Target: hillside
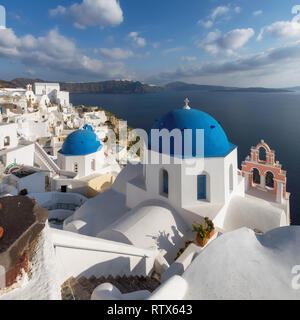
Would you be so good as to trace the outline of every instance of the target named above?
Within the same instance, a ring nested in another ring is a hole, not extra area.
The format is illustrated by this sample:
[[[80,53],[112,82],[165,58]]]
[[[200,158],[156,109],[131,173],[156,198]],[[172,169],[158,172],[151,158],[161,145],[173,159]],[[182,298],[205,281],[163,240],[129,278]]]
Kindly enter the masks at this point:
[[[134,93],[146,93],[157,92],[163,89],[162,88],[148,85],[149,84],[144,84],[138,81],[137,82],[131,81],[118,81],[112,80],[114,81],[95,82],[79,83],[60,83],[62,89],[70,92],[71,93],[112,93],[110,94],[117,93],[127,94]]]
[[[142,83],[138,81],[118,80],[110,80],[112,81],[94,82],[87,82],[75,83],[59,82],[62,90],[69,91],[67,92],[74,93],[119,93],[123,94],[138,93],[147,93],[156,92],[162,90],[162,88],[155,86],[151,86],[147,84]],[[39,79],[18,78],[10,81],[17,86],[25,88],[27,84],[32,84],[36,82],[54,82],[52,81],[46,81]]]
[[[11,83],[17,87],[20,88],[26,88],[26,85],[30,84],[32,85],[37,82],[45,82],[44,80],[38,79],[22,78],[18,78],[11,80]]]
[[[0,80],[0,88],[16,88],[16,86],[11,82]]]
[[[224,90],[231,89],[231,87],[219,86],[207,85],[191,84],[183,82],[172,82],[167,84],[166,83],[165,87],[167,90],[186,91],[192,90],[199,91],[209,91]]]
[[[190,84],[182,82],[173,82],[166,85],[165,88],[169,90],[186,91],[197,91],[224,92],[255,92],[259,93],[286,92],[290,92],[295,90],[287,89],[276,89],[268,88],[256,87],[248,88],[230,87],[220,86],[206,85]]]

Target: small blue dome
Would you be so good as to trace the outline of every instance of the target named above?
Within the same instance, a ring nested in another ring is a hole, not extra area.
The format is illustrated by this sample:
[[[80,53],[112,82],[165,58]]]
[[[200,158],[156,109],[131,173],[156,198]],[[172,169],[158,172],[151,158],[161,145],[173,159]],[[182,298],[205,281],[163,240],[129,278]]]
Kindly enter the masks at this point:
[[[59,152],[60,153],[67,156],[78,156],[91,154],[96,152],[100,150],[102,146],[100,140],[94,132],[91,126],[86,126],[84,129],[75,131],[68,136],[64,142],[62,148]]]
[[[196,157],[203,157],[203,154],[199,156],[196,146],[196,129],[203,129],[204,131],[204,157],[208,158],[211,157],[224,157],[236,147],[236,146],[230,143],[221,125],[212,117],[208,114],[199,110],[193,109],[176,109],[163,116],[160,120],[156,122],[152,128],[160,130],[165,129],[171,131],[174,129],[180,129],[182,133],[182,154],[174,154],[174,142],[171,138],[170,145],[170,154],[171,156],[187,158]],[[184,130],[191,129],[192,131],[192,139],[189,139],[187,143],[186,150],[184,148]],[[159,152],[162,152],[162,144],[160,140],[159,144]],[[151,149],[151,138],[149,141],[149,149]],[[158,149],[153,147],[152,150]]]

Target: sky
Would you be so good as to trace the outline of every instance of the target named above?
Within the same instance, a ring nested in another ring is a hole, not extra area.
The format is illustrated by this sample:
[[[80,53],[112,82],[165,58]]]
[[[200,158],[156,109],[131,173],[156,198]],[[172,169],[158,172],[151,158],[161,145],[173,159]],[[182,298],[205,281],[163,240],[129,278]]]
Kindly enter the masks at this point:
[[[163,84],[175,81],[203,84],[248,87],[283,87],[300,86],[300,0],[168,0],[42,0],[0,0],[0,4],[6,9],[6,29],[1,28],[1,9],[0,13],[0,79],[9,80],[18,77],[38,78],[48,80],[77,82],[119,79],[137,80],[153,84]]]

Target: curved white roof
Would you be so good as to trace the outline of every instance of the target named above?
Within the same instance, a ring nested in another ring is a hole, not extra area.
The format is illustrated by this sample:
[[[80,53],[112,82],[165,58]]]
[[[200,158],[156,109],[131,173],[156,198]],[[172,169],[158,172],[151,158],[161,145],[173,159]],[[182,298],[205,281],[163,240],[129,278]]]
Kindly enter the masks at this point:
[[[296,274],[292,274],[293,267],[300,264],[300,226],[292,226],[275,229],[263,235],[258,235],[248,228],[243,228],[223,235],[212,242],[201,252],[182,276],[188,283],[188,289],[184,299],[195,299],[199,300],[208,299],[300,299],[300,290],[293,289],[292,282]]]
[[[142,172],[142,165],[134,165],[128,164],[119,174],[111,189],[85,202],[74,214],[68,223],[64,226],[64,230],[68,230],[73,232],[76,231],[81,234],[91,236],[96,236],[98,233],[106,228],[121,217],[128,209],[126,206],[126,199],[125,195],[127,182]]]
[[[259,230],[263,232],[266,232],[278,227],[279,226],[286,225],[286,216],[284,210],[278,206],[274,203],[270,203],[266,201],[259,199],[249,198],[245,198],[240,196],[236,196],[231,199],[224,221],[222,228],[227,231],[231,231],[239,228],[246,227]]]
[[[139,205],[127,213],[105,230],[99,233],[97,236],[104,239],[123,242],[128,244],[132,244],[137,247],[147,249],[152,247],[156,247],[168,262],[173,262],[178,250],[184,246],[184,235],[186,236],[190,234],[189,229],[182,219],[175,210],[163,202],[159,201],[148,201]]]

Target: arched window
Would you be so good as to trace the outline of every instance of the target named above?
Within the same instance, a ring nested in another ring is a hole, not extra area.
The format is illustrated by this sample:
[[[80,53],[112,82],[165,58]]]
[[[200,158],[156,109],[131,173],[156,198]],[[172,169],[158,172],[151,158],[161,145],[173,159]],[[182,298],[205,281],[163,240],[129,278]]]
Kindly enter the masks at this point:
[[[163,169],[161,172],[161,191],[160,193],[164,196],[168,196],[169,192],[169,175],[167,171],[168,170]]]
[[[229,189],[231,193],[233,190],[233,165],[231,164],[229,168]]]
[[[78,173],[78,163],[74,163],[74,172],[77,173]]]
[[[274,176],[272,172],[267,172],[266,175],[265,180],[266,178],[266,184],[264,184],[268,187],[273,189],[274,187]]]
[[[266,161],[266,149],[264,147],[260,147],[259,150],[259,160],[262,161]]]
[[[200,200],[206,200],[207,198],[207,189],[206,191],[207,186],[206,175],[198,175],[197,178],[197,199]]]
[[[254,168],[252,174],[253,172],[253,183],[256,184],[260,184],[260,174],[258,169]]]
[[[6,147],[10,145],[10,137],[8,136],[7,135],[4,139],[4,146]]]

